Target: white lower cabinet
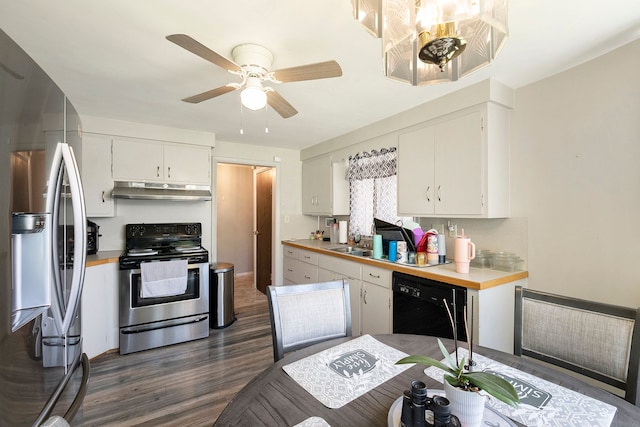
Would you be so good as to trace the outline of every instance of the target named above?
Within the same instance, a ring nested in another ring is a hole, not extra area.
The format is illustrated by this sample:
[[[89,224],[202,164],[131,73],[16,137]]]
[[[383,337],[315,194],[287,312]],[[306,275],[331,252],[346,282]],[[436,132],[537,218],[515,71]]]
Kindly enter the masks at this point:
[[[318,282],[318,254],[312,252],[289,247],[285,247],[284,252],[283,270],[284,284],[293,284],[314,283]]]
[[[119,347],[118,314],[118,263],[106,263],[86,268],[81,305],[81,313],[83,350],[90,359],[108,351]]]
[[[350,287],[352,318],[352,335],[357,336],[364,334],[386,334],[392,332],[392,301],[391,278],[392,272],[388,270],[329,256],[320,255],[318,263],[319,269],[319,281],[327,281],[339,279],[345,279],[349,281]]]
[[[362,302],[361,307],[362,329],[362,334],[387,334],[392,333],[393,329],[392,302],[392,271],[371,266],[365,264],[362,267]]]

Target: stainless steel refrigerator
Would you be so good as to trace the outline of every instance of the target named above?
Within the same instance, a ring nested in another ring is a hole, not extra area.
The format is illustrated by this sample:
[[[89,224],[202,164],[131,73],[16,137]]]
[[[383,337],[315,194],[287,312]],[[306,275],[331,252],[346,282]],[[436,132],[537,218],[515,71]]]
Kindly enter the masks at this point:
[[[81,149],[81,128],[78,114],[63,93],[38,65],[0,29],[0,215],[0,414],[0,426],[44,425],[67,426],[83,402],[89,375],[89,361],[82,351],[82,337],[80,309],[86,259],[86,219],[83,191],[76,159]]]

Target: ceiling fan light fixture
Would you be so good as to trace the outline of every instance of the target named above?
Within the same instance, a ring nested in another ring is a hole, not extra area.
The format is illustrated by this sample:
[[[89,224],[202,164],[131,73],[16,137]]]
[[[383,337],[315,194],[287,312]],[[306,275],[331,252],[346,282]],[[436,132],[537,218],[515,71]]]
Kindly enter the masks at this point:
[[[240,95],[242,105],[247,108],[256,111],[265,108],[267,101],[267,96],[258,77],[248,77],[245,87],[241,92]]]
[[[496,58],[508,38],[508,0],[352,0],[354,18],[374,36],[382,39],[382,58],[385,75],[389,78],[411,84],[415,86],[454,81],[486,66]]]

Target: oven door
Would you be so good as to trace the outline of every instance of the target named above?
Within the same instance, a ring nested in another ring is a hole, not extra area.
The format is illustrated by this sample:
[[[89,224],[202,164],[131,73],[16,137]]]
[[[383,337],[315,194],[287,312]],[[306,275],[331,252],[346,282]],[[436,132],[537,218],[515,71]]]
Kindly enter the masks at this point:
[[[209,270],[208,263],[188,264],[188,277],[186,291],[182,294],[170,296],[142,298],[142,290],[141,269],[120,270],[120,286],[119,323],[121,328],[131,326],[147,324],[153,322],[164,321],[209,313]]]

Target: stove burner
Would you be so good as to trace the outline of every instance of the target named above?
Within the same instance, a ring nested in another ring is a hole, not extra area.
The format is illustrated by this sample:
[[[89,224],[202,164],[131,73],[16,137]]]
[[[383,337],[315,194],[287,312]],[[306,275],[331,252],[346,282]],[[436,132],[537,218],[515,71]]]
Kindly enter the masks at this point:
[[[119,260],[120,270],[134,270],[139,269],[141,263],[151,261],[159,261],[175,259],[187,259],[189,264],[208,263],[208,251],[202,247],[200,223],[170,223],[168,224],[127,224],[125,228],[125,250]]]

